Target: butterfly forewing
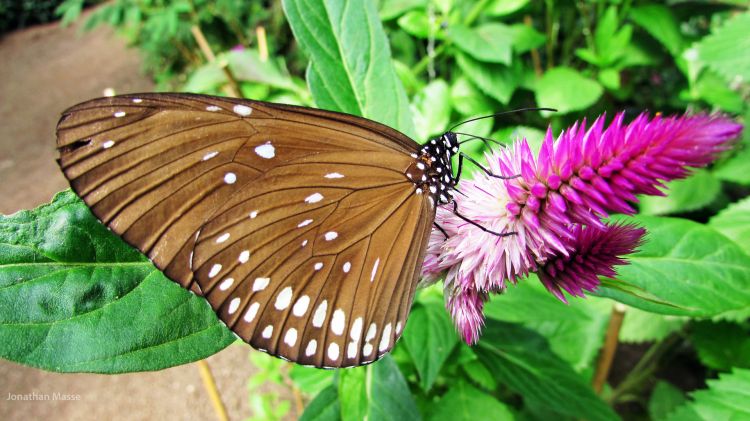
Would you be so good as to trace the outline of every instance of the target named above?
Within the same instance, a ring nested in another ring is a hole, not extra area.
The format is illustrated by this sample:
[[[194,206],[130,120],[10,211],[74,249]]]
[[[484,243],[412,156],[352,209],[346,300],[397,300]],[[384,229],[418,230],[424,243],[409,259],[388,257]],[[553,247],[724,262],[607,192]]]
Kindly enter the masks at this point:
[[[434,198],[415,187],[422,174],[416,169],[418,145],[393,129],[358,117],[307,108],[186,94],[142,94],[92,100],[65,111],[57,129],[60,164],[74,189],[106,225],[149,256],[174,281],[205,295],[221,319],[239,336],[257,348],[293,361],[320,367],[354,366],[374,361],[393,347],[405,324],[434,215]]]

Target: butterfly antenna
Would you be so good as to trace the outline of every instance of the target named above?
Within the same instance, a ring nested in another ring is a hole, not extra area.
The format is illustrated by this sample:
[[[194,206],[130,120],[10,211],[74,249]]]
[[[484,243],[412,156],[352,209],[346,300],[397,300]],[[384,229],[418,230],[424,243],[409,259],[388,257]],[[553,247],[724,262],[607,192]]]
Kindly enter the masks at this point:
[[[490,115],[482,116],[463,121],[457,124],[450,128],[447,132],[452,132],[455,128],[467,123],[483,119],[509,114],[518,112],[535,111],[547,111],[556,112],[557,110],[552,108],[540,107],[532,107],[530,108],[523,108],[512,110],[495,113]]]
[[[455,134],[460,135],[469,136],[469,138],[463,140],[457,143],[460,145],[469,141],[477,139],[481,140],[486,143],[487,142],[491,142],[497,144],[497,145],[506,146],[505,144],[501,142],[494,139],[484,137],[460,132],[454,132]]]

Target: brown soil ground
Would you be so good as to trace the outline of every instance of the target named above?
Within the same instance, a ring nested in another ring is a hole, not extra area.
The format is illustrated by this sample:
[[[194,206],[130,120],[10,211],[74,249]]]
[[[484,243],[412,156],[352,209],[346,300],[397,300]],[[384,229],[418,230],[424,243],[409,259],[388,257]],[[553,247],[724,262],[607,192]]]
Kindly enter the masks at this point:
[[[9,214],[22,209],[32,208],[50,200],[54,193],[68,187],[56,164],[54,128],[61,111],[81,101],[102,95],[104,88],[112,88],[119,93],[146,91],[153,89],[153,83],[142,73],[138,51],[126,47],[124,42],[106,27],[82,35],[77,27],[64,28],[51,24],[8,34],[0,40],[0,213]],[[57,374],[23,366],[0,359],[0,420],[52,419],[75,420],[217,419],[201,380],[198,368],[194,363],[157,372],[120,375]],[[208,359],[230,418],[236,420],[252,416],[246,382],[255,370],[248,359],[249,347],[235,344]],[[79,401],[8,401],[9,394],[34,394],[64,394],[81,396]]]

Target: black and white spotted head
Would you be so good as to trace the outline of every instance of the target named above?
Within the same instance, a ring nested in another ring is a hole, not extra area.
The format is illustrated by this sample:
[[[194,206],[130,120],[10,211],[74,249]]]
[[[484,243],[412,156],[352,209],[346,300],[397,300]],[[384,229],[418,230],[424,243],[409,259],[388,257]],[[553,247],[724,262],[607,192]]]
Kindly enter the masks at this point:
[[[459,145],[456,134],[452,132],[447,132],[442,135],[432,139],[421,147],[419,154],[415,154],[416,162],[405,174],[416,185],[416,194],[429,194],[432,203],[445,204],[452,202],[453,196],[451,191],[458,181],[452,172],[452,157],[458,153]]]

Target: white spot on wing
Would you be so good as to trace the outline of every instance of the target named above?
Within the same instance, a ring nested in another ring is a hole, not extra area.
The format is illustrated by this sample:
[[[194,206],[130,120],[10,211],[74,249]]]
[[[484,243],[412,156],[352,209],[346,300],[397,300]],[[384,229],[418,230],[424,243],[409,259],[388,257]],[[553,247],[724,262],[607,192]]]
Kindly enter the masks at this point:
[[[337,360],[339,356],[339,345],[335,343],[331,343],[329,346],[328,351],[328,358],[331,360]]]
[[[332,172],[334,173],[329,173],[324,176],[325,178],[334,179],[340,178],[344,178],[344,175],[341,174],[337,172]]]
[[[397,335],[401,333],[402,328],[402,324],[400,320],[399,322],[397,322],[395,331]]]
[[[226,241],[230,238],[230,232],[229,234],[228,232],[223,234],[216,239],[216,243],[219,244],[219,243],[223,243]]]
[[[391,323],[388,323],[385,327],[383,331],[383,332],[379,346],[379,351],[383,352],[384,351],[388,348],[390,344],[391,334]]]
[[[207,111],[214,112],[221,110],[221,108],[217,106],[213,105],[209,105],[211,106],[207,106],[206,109]]]
[[[363,353],[365,356],[369,356],[371,355],[373,350],[373,346],[371,344],[367,343],[363,346]]]
[[[254,149],[257,155],[261,157],[266,159],[270,159],[275,157],[275,148],[270,142],[265,144],[258,146]]]
[[[311,356],[316,353],[317,346],[317,342],[315,339],[311,339],[313,340],[310,340],[306,348],[305,353],[306,356]]]
[[[375,336],[376,334],[377,328],[375,323],[371,323],[371,324],[368,329],[365,340],[367,342],[371,341]]]
[[[290,328],[286,333],[284,338],[284,342],[289,345],[293,347],[296,343],[297,337],[297,330],[294,328]]]
[[[300,228],[308,225],[314,221],[311,219],[306,219],[298,224],[298,228]]]
[[[224,182],[228,184],[232,184],[236,182],[237,179],[236,174],[232,173],[233,172],[229,172],[225,174],[224,178]]]
[[[208,276],[210,278],[212,278],[217,275],[220,271],[222,267],[222,265],[220,264],[214,264],[210,270]]]
[[[241,300],[239,297],[235,297],[237,298],[232,299],[229,306],[228,311],[230,315],[235,313],[239,307]]]
[[[249,216],[252,220],[253,219],[258,216],[258,211],[256,210],[251,212],[250,212]]]
[[[322,269],[323,265],[323,263],[321,262],[316,262],[314,266],[314,270],[318,271],[318,270]]]
[[[363,321],[362,317],[359,317],[354,320],[351,327],[350,334],[351,339],[357,342],[359,339],[362,331]]]
[[[204,161],[206,161],[217,156],[219,152],[215,151],[214,151],[206,154],[202,159]]]
[[[249,260],[250,254],[251,253],[247,250],[243,250],[240,254],[238,258],[238,261],[242,264],[246,263]]]
[[[222,291],[226,291],[228,289],[233,285],[234,281],[234,279],[232,278],[227,278],[219,285],[219,289]]]
[[[301,244],[301,247],[305,247],[308,243],[308,240],[304,240]]]
[[[318,328],[322,327],[324,321],[326,316],[327,308],[327,300],[324,300],[317,308],[313,316],[312,322],[313,326]]]
[[[259,277],[254,280],[253,287],[253,291],[260,291],[266,288],[270,282],[270,278],[264,277]]]
[[[371,274],[371,278],[370,281],[373,282],[375,278],[379,264],[380,259],[378,257],[374,263]]]
[[[254,302],[248,309],[243,319],[246,322],[252,322],[254,319],[259,309],[259,302]]]
[[[122,111],[118,111],[114,113],[114,117],[118,118],[123,117],[126,115],[126,112]]]
[[[141,103],[143,100],[140,98],[133,98],[132,101],[134,103]]]
[[[327,241],[331,241],[337,238],[338,237],[338,233],[334,231],[330,231],[326,233],[325,234],[324,236]]]
[[[248,116],[252,113],[252,109],[249,106],[238,104],[233,107],[233,111],[237,114],[244,117]]]
[[[310,203],[310,204],[318,202],[323,199],[323,196],[319,193],[314,193],[306,198],[305,201],[306,203]]]
[[[339,336],[343,334],[345,327],[345,312],[341,309],[336,309],[333,314],[331,324],[331,329],[333,333]]]
[[[295,316],[301,317],[305,314],[307,310],[309,305],[310,299],[308,295],[302,295],[297,301],[294,306],[292,311]]]
[[[346,262],[345,262],[342,268],[345,273],[348,273],[350,271],[351,267],[351,263],[348,261]]]
[[[262,332],[262,337],[267,339],[271,337],[273,333],[273,325],[268,325]]]
[[[275,304],[275,308],[278,310],[283,310],[287,308],[290,304],[292,299],[293,292],[291,287],[286,287],[281,291],[277,297]]]
[[[350,360],[356,357],[358,345],[356,341],[354,342],[350,342],[348,345],[347,352],[347,356]]]
[[[111,148],[115,143],[113,140],[108,140],[102,144],[102,147],[105,149]]]

